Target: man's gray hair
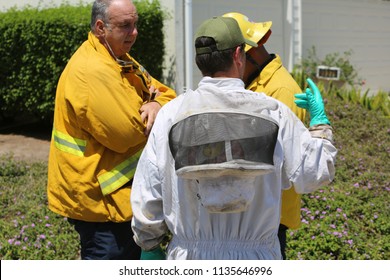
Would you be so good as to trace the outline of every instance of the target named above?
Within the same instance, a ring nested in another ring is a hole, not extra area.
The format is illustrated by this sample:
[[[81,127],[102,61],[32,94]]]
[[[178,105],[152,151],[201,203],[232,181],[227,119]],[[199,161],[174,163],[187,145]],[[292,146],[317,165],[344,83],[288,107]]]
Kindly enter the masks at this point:
[[[92,32],[95,32],[95,24],[97,20],[101,20],[107,24],[109,20],[107,12],[110,5],[113,1],[114,0],[95,0],[92,7],[91,20],[90,25]]]

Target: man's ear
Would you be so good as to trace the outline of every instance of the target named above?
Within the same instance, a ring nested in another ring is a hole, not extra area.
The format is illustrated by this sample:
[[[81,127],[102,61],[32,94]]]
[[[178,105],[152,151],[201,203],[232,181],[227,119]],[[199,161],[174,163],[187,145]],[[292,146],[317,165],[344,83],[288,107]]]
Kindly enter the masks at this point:
[[[106,30],[106,26],[103,21],[99,19],[95,23],[95,30],[96,34],[94,35],[97,35],[99,37],[104,37],[105,35]]]
[[[240,46],[236,47],[233,57],[236,64],[240,67],[242,67],[244,63],[245,66],[245,54],[244,49]]]

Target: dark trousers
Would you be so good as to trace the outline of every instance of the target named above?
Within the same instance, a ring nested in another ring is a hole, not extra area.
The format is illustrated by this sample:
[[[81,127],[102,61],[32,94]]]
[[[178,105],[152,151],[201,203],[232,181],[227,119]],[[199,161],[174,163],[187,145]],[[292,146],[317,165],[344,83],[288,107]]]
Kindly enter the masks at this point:
[[[278,236],[280,244],[281,252],[284,261],[285,259],[286,261],[286,255],[285,251],[286,247],[286,236],[288,228],[288,227],[280,223],[278,231]]]
[[[133,233],[131,227],[131,222],[116,223],[110,222],[88,222],[72,219],[68,219],[80,236],[81,254],[81,259],[86,260],[140,260],[141,248],[133,241]]]

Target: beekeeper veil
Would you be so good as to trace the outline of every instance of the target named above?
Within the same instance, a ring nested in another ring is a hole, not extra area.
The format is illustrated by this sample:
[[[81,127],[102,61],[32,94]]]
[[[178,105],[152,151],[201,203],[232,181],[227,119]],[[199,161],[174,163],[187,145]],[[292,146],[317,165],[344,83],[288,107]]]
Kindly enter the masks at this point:
[[[214,95],[210,95],[206,98],[200,93],[190,91],[186,93],[186,102],[179,112],[177,120],[172,127],[169,134],[169,144],[172,155],[175,161],[175,167],[177,175],[184,179],[196,180],[199,186],[199,194],[202,205],[210,212],[238,212],[245,211],[253,199],[256,187],[254,183],[257,176],[268,173],[274,170],[273,157],[278,131],[278,125],[271,119],[260,112],[264,110],[275,109],[275,103],[264,102],[263,106],[253,106],[248,99],[247,104],[251,106],[245,106],[245,102],[240,101],[241,106],[237,106],[237,100],[228,96],[223,102]]]

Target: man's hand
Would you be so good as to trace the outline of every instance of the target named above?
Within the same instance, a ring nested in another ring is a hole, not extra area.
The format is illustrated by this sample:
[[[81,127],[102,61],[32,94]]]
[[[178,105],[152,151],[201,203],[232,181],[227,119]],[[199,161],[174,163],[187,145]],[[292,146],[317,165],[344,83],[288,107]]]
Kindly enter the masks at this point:
[[[149,89],[150,95],[150,101],[154,100],[157,97],[161,94],[159,90],[160,89],[155,88],[152,84]]]
[[[148,136],[151,130],[155,120],[158,112],[161,108],[161,105],[157,102],[150,102],[141,106],[140,110],[141,118],[143,122],[147,121],[146,126],[144,133],[145,136]]]
[[[151,85],[149,89],[150,94],[150,98],[149,102],[140,107],[140,112],[142,121],[144,124],[146,120],[147,121],[146,126],[144,133],[145,136],[148,136],[151,130],[158,112],[161,108],[161,106],[158,102],[152,101],[161,94],[158,88],[155,88],[155,86]]]

